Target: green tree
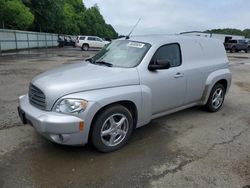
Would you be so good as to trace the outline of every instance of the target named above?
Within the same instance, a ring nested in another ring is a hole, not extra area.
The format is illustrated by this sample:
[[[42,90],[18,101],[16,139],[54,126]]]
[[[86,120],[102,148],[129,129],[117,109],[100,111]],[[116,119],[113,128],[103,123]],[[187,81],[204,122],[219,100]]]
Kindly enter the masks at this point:
[[[63,20],[62,22],[63,24],[60,30],[61,33],[71,34],[75,34],[75,35],[80,33],[80,30],[77,23],[78,19],[78,17],[75,12],[74,8],[71,4],[67,3],[65,3],[63,7],[62,15],[61,19]]]
[[[117,38],[118,36],[118,35],[112,26],[106,23],[104,19],[99,10],[99,7],[96,5],[86,10],[82,15],[82,19],[81,23],[84,23],[81,28],[81,32],[82,34],[91,35],[96,35],[105,38]]]
[[[247,37],[245,38],[250,38],[250,29],[241,30],[232,28],[226,28],[222,29],[217,29],[207,30],[207,32],[209,32],[221,34],[237,35],[241,35]]]
[[[243,29],[243,34],[246,38],[250,38],[250,29],[245,29],[244,31]]]
[[[33,15],[27,7],[19,0],[1,0],[0,3],[1,3],[0,14],[0,19],[2,27],[4,27],[10,29],[17,29],[24,30],[30,27],[34,20],[34,16]]]
[[[87,9],[84,5],[82,0],[0,0],[0,26],[5,25],[5,28],[14,29],[27,29],[35,31],[56,33],[61,34],[80,35],[96,35],[105,38],[117,38],[118,35],[112,26],[106,23],[103,17],[100,12],[99,7],[96,5]]]
[[[30,8],[32,12],[35,16],[35,20],[34,25],[30,28],[36,31],[49,32],[54,32],[61,27],[57,25],[62,22],[63,1],[64,0],[23,0],[24,4]]]

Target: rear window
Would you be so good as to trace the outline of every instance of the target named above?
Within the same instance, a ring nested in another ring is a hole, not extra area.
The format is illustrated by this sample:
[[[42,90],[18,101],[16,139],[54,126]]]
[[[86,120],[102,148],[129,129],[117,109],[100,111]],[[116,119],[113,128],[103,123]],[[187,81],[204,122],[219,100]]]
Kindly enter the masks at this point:
[[[237,40],[229,40],[228,43],[237,43]]]

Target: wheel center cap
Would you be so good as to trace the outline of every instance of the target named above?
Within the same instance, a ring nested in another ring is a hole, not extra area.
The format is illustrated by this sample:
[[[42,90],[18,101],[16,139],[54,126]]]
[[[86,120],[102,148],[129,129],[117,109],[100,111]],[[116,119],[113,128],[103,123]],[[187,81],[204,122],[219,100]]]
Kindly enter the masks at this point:
[[[119,129],[115,128],[111,131],[116,134],[117,134],[118,130]]]

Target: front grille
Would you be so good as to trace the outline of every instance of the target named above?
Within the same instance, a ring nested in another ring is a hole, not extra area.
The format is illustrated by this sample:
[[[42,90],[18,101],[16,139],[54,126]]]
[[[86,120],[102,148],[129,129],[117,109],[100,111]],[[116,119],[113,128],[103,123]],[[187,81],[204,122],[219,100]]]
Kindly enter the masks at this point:
[[[31,103],[34,107],[35,106],[40,109],[45,110],[46,108],[45,96],[43,92],[38,88],[35,86],[31,84],[30,83],[29,90],[29,97],[30,105]]]

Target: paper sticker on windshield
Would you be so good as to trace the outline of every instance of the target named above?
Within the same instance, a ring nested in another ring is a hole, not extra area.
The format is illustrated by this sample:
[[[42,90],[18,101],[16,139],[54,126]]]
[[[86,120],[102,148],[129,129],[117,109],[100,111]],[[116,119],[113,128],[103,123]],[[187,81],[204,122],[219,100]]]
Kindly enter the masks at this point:
[[[130,42],[126,45],[129,47],[139,48],[143,48],[145,45],[145,44],[137,42]]]

